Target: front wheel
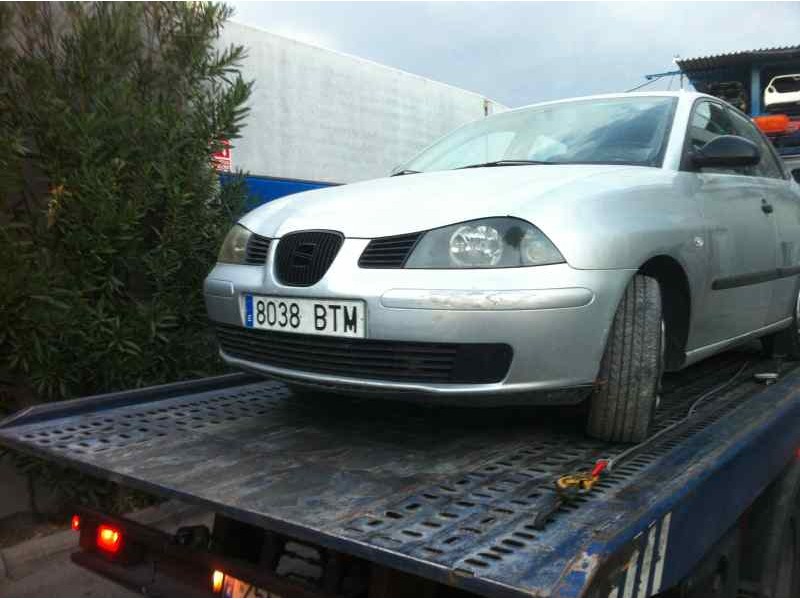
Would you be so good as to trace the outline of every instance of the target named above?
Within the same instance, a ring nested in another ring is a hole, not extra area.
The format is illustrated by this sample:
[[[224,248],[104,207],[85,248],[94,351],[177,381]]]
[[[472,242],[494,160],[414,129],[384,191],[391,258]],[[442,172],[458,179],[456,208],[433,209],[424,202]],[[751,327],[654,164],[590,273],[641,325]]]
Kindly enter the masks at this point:
[[[656,279],[643,275],[636,275],[629,284],[616,312],[601,364],[597,383],[591,397],[587,428],[588,435],[607,441],[620,442],[641,442],[648,437],[655,412],[664,359],[664,332],[660,286]]]

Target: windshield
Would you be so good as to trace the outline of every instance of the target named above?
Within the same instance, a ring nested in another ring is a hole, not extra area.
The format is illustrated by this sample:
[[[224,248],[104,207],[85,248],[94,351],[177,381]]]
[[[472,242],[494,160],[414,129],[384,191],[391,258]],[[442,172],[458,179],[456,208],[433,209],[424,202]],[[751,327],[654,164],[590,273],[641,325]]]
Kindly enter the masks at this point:
[[[666,139],[677,99],[673,97],[641,96],[633,97],[595,99],[557,103],[504,113],[465,125],[439,140],[398,170],[421,172],[454,169],[502,161],[530,161],[564,164],[616,164],[660,166]]]

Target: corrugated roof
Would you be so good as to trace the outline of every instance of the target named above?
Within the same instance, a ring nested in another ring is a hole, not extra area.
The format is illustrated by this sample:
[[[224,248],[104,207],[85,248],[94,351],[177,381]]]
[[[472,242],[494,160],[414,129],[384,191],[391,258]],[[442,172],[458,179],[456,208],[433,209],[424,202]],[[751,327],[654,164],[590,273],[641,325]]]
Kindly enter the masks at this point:
[[[700,71],[749,64],[756,61],[762,61],[773,59],[780,61],[791,59],[800,59],[800,45],[795,45],[733,52],[694,58],[682,59],[677,59],[676,63],[682,71],[687,72]]]

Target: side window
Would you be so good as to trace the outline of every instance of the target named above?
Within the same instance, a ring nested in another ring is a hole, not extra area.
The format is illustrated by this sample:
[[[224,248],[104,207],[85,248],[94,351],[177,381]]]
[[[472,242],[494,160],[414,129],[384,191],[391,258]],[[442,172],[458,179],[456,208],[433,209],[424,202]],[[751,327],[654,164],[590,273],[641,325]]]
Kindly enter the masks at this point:
[[[723,105],[709,101],[700,101],[694,107],[688,130],[689,152],[696,151],[715,138],[724,135],[736,135],[735,130],[728,113]],[[747,175],[743,169],[721,168],[706,169],[705,172],[712,172]]]
[[[758,165],[750,167],[750,175],[770,178],[783,179],[784,177],[782,170],[776,160],[770,144],[749,119],[734,111],[730,111],[731,118],[735,128],[736,134],[749,140],[756,144],[759,148],[761,153],[761,159]]]
[[[734,134],[734,129],[729,117],[723,106],[714,102],[704,101],[698,103],[695,107],[690,123],[689,130],[689,137],[691,146],[691,150],[697,150],[713,139],[721,135],[730,135]]]

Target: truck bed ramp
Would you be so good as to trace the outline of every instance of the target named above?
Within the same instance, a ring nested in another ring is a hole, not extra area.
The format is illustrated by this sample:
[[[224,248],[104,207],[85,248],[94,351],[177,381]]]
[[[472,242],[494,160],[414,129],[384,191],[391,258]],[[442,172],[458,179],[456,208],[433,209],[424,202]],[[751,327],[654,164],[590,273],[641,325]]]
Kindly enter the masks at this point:
[[[234,375],[39,406],[0,423],[0,443],[139,489],[196,503],[233,518],[476,593],[491,595],[577,596],[584,595],[653,595],[675,583],[703,556],[786,463],[800,441],[800,370],[789,364],[779,382],[768,387],[754,381],[752,375],[764,366],[753,353],[728,353],[667,378],[656,426],[661,431],[681,421],[695,400],[713,389],[690,420],[670,429],[603,476],[590,491],[562,502],[553,485],[564,474],[590,470],[597,460],[618,456],[626,447],[585,438],[578,419],[565,417],[562,410],[436,408],[371,400],[296,398],[279,382]]]

